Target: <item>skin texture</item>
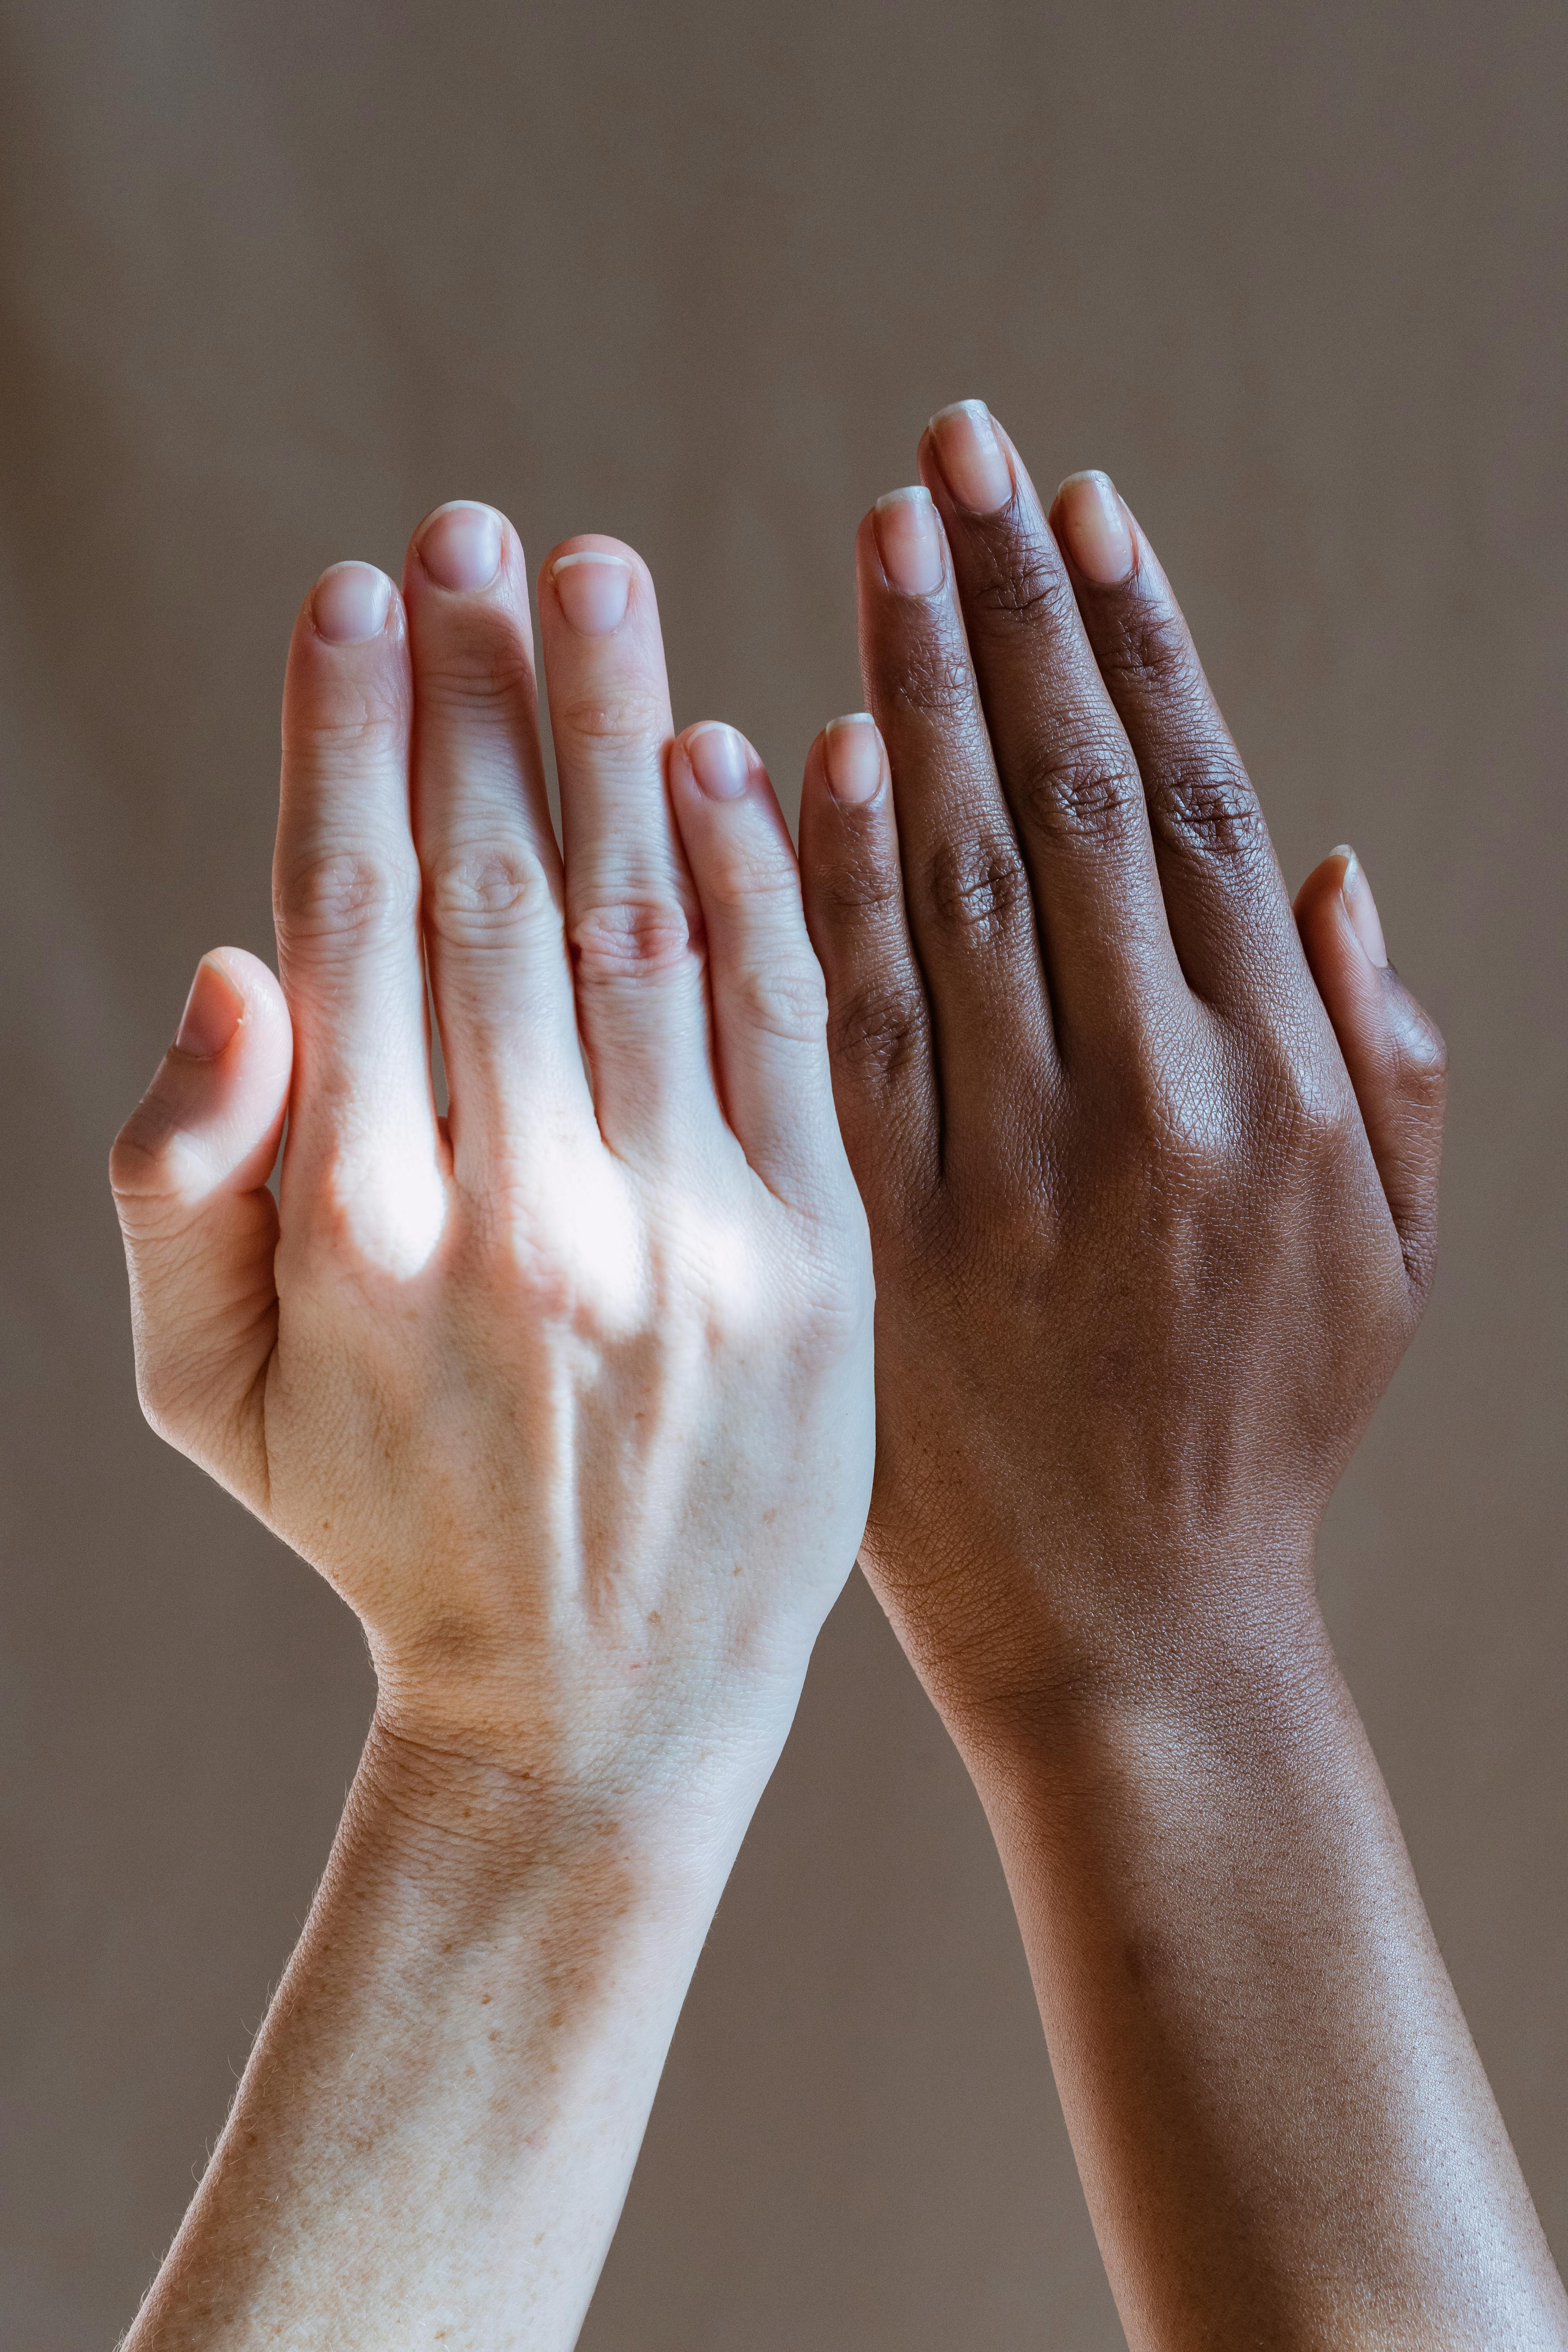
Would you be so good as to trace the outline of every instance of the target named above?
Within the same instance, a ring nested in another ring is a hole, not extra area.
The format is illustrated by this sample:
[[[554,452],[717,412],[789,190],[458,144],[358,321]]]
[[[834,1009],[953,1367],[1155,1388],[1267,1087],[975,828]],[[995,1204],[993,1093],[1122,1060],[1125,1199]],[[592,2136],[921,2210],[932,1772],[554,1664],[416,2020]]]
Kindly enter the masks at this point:
[[[558,853],[544,799],[522,549],[490,509],[458,506],[431,517],[410,546],[401,596],[366,566],[334,567],[301,609],[289,652],[275,890],[281,982],[237,950],[205,960],[177,1041],[116,1145],[111,1171],[130,1261],[140,1389],[150,1420],[322,1571],[363,1622],[380,1692],[368,1746],[321,1893],[190,2215],[129,2339],[131,2352],[268,2344],[564,2347],[574,2342],[619,2209],[680,2000],[734,1851],[787,1731],[814,1638],[853,1560],[870,1488],[871,1297],[866,1227],[834,1120],[821,977],[807,943],[790,841],[755,752],[728,729],[672,730],[652,580],[635,553],[610,539],[574,540],[543,566],[539,598],[565,834]],[[451,1102],[438,1117],[426,1027],[426,959]],[[288,1108],[279,1206],[266,1190]]]
[[[1313,1548],[1326,1502],[1416,1325],[1431,1277],[1443,1092],[1441,1040],[1386,962],[1366,880],[1345,851],[1323,861],[1292,911],[1256,798],[1152,551],[1104,477],[1069,478],[1047,517],[1011,444],[973,404],[934,420],[919,453],[922,488],[879,503],[857,541],[862,664],[878,737],[837,725],[813,747],[802,810],[807,919],[827,977],[837,1102],[871,1224],[878,1284],[878,1464],[863,1564],[978,1785],[1009,1875],[1082,2177],[1130,2344],[1139,2352],[1205,2347],[1560,2346],[1568,2309],[1430,1932],[1384,1786],[1331,1655],[1313,1592]]]

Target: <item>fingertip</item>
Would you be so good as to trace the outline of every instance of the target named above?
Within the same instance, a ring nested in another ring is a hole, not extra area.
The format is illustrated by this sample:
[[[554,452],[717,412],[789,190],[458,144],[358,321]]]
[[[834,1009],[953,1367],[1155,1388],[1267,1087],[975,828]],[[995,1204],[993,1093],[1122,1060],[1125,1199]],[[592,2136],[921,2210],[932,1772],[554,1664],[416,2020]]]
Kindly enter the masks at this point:
[[[331,565],[318,579],[300,607],[289,645],[283,693],[283,735],[286,752],[311,747],[323,734],[337,735],[347,709],[364,707],[367,718],[402,727],[408,722],[407,619],[402,595],[387,575],[370,564],[351,562]]]
[[[824,807],[832,805],[832,796],[827,783],[826,763],[826,729],[821,729],[808,747],[803,767],[799,814],[799,846],[803,875],[809,867],[813,835],[819,826]]]
[[[1307,927],[1321,928],[1324,921],[1334,919],[1334,900],[1342,900],[1343,879],[1354,852],[1342,844],[1319,861],[1298,887],[1292,908],[1305,939]]]
[[[676,737],[671,756],[676,769],[706,801],[722,803],[742,800],[758,781],[766,778],[763,764],[754,747],[740,730],[725,721],[709,719],[694,723]]]
[[[552,577],[557,566],[595,559],[622,562],[640,576],[649,576],[646,563],[636,548],[611,533],[582,532],[570,535],[552,545],[542,562],[540,575],[542,583]]]
[[[857,528],[854,545],[857,588],[862,603],[868,592],[884,594],[889,592],[879,544],[876,510],[874,507],[864,513]]]
[[[1363,1025],[1379,999],[1373,985],[1379,970],[1368,956],[1352,920],[1348,890],[1359,864],[1352,849],[1342,844],[1320,861],[1300,887],[1294,904],[1296,922],[1312,977],[1337,1028],[1348,1017]]]
[[[877,500],[869,515],[873,545],[882,585],[896,596],[921,599],[937,595],[948,580],[947,547],[940,513],[928,486],[922,481],[895,488]]]
[[[577,635],[592,638],[612,635],[642,602],[653,596],[651,573],[640,556],[626,543],[605,534],[576,534],[551,550],[541,567],[538,584],[542,614],[552,607]]]
[[[818,801],[831,802],[832,796],[827,779],[826,761],[826,726],[819,730],[808,747],[803,767],[801,802],[801,821],[803,829],[807,820],[807,811]]]
[[[333,563],[318,577],[304,607],[317,638],[330,646],[345,648],[369,643],[380,636],[391,624],[398,593],[389,577],[377,567],[354,559]]]
[[[116,1139],[110,1160],[110,1179],[124,1213],[127,1201],[156,1197],[197,1199],[219,1184],[263,1181],[274,1160],[289,1087],[292,1058],[291,1024],[278,981],[262,961],[243,950],[220,947],[201,958],[173,1043],[146,1092]]]
[[[1099,468],[1069,474],[1059,485],[1049,513],[1050,527],[1079,575],[1092,586],[1108,589],[1127,586],[1139,569],[1139,537],[1130,511],[1108,474]]]
[[[246,996],[216,954],[204,956],[197,967],[174,1040],[173,1051],[193,1061],[215,1062],[231,1045],[246,1013]]]
[[[888,780],[889,769],[885,742],[871,713],[860,709],[830,721],[819,736],[821,772],[830,795],[839,808],[849,810],[866,809],[879,798]]]
[[[246,949],[225,945],[206,952],[198,970],[210,967],[238,1001],[241,1010],[235,1034],[244,1033],[247,1044],[265,1038],[271,1049],[292,1055],[292,1025],[282,987],[275,972],[264,960]]]
[[[1356,855],[1350,845],[1342,843],[1328,853],[1308,875],[1300,887],[1296,898],[1296,906],[1300,908],[1324,887],[1342,888],[1346,871]]]
[[[1379,970],[1388,969],[1389,958],[1377,908],[1363,868],[1356,853],[1346,845],[1333,854],[1345,859],[1340,887],[1352,931],[1371,963]]]
[[[1353,949],[1374,972],[1389,970],[1389,958],[1379,915],[1363,864],[1352,845],[1341,844],[1327,855],[1305,879],[1297,894],[1294,911],[1305,943],[1310,936],[1324,949],[1336,942],[1341,949]]]
[[[972,396],[947,404],[931,417],[920,444],[919,461],[921,477],[935,496],[944,495],[960,514],[979,521],[999,516],[1012,502],[1016,489],[1009,461],[987,404]]]
[[[1445,1097],[1446,1053],[1439,1030],[1389,965],[1371,893],[1354,850],[1342,844],[1317,865],[1297,893],[1295,914],[1309,970],[1338,1040],[1398,1234],[1415,1297],[1423,1297],[1431,1278]]]
[[[497,584],[516,536],[504,514],[482,501],[457,499],[445,502],[424,518],[410,539],[405,577],[416,568],[438,588],[451,593],[475,593]]]

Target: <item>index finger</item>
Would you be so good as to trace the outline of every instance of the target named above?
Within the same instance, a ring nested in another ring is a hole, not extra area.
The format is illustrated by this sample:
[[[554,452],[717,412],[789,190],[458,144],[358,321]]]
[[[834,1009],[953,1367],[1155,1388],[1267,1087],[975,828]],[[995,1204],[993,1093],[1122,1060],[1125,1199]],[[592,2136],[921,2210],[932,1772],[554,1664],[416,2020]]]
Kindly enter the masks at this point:
[[[412,700],[405,611],[391,581],[369,564],[343,563],[324,573],[296,621],[285,686],[279,819],[274,866],[274,898],[280,973],[294,1025],[296,1056],[288,1163],[298,1169],[302,1153],[317,1177],[331,1170],[359,1220],[384,1212],[391,1222],[382,1239],[423,1252],[425,1240],[401,1229],[439,1216],[438,1141],[428,1052],[420,917],[420,874],[410,825],[409,751]],[[375,1186],[392,1187],[396,1198],[376,1199]]]

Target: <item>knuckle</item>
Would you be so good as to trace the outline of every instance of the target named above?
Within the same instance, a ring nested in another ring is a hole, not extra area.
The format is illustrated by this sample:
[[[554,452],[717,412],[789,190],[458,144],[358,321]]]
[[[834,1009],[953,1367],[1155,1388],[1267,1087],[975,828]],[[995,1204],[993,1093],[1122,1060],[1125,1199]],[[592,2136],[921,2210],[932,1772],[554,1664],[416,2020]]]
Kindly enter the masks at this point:
[[[170,1124],[158,1117],[155,1106],[144,1101],[121,1129],[110,1150],[109,1170],[110,1190],[124,1220],[124,1210],[162,1195],[166,1189],[163,1149]]]
[[[1231,1117],[1241,1150],[1270,1167],[1283,1181],[1292,1169],[1305,1168],[1314,1174],[1338,1155],[1360,1121],[1352,1089],[1334,1056],[1324,1054],[1314,1032],[1293,1024],[1280,1031],[1267,1031],[1247,1038],[1232,1068]]]
[[[1228,1190],[1239,1171],[1236,1139],[1215,1103],[1158,1090],[1148,1097],[1139,1126],[1142,1155],[1147,1165],[1161,1170],[1161,1188],[1168,1194],[1176,1190],[1184,1197],[1208,1198]]]
[[[1180,845],[1225,860],[1250,859],[1269,852],[1268,834],[1249,780],[1239,761],[1205,752],[1186,762],[1179,759],[1165,770],[1152,800],[1156,817],[1166,835]]]
[[[543,920],[554,910],[552,893],[538,860],[501,846],[456,851],[432,861],[426,873],[423,898],[426,926],[436,936],[459,943]]]
[[[1137,678],[1158,689],[1164,698],[1176,691],[1190,695],[1197,690],[1199,679],[1195,656],[1183,618],[1172,605],[1134,601],[1124,605],[1116,626],[1100,655],[1100,668],[1110,677]]]
[[[1045,835],[1109,845],[1123,841],[1132,829],[1142,800],[1142,784],[1131,769],[1123,744],[1100,730],[1088,730],[1041,749],[1025,768],[1016,788],[1017,803],[1026,821]]]
[[[467,715],[494,711],[510,718],[520,702],[532,703],[533,669],[525,649],[513,638],[470,631],[434,648],[421,649],[417,670],[417,690],[421,713],[456,709]]]
[[[738,914],[778,905],[787,910],[792,901],[799,908],[799,878],[793,863],[781,856],[774,846],[757,850],[734,843],[705,866],[700,879],[703,895],[717,908]]]
[[[835,1065],[846,1068],[861,1081],[890,1081],[901,1076],[924,1049],[927,1019],[923,1001],[913,989],[890,986],[856,990],[831,1006],[828,1025],[829,1048]]]
[[[111,1193],[124,1240],[131,1245],[160,1242],[177,1233],[188,1217],[187,1192],[193,1172],[175,1107],[163,1100],[156,1083],[117,1135],[110,1150],[109,1171]]]
[[[663,699],[649,688],[630,682],[617,688],[593,694],[578,693],[552,703],[552,726],[555,733],[587,743],[614,747],[663,737],[668,731],[668,716]]]
[[[359,848],[325,849],[296,858],[280,867],[275,892],[275,916],[279,934],[289,942],[319,942],[333,939],[358,940],[408,927],[416,919],[420,899],[420,871],[411,853],[401,856],[391,850]]]
[[[835,863],[811,874],[811,898],[814,912],[821,918],[830,936],[840,929],[871,929],[880,930],[902,911],[903,887],[900,869],[866,856]]]
[[[1347,1087],[1315,1086],[1298,1071],[1284,1078],[1275,1090],[1265,1117],[1286,1164],[1306,1170],[1313,1179],[1341,1158],[1358,1124],[1353,1098]]]
[[[644,979],[674,970],[692,953],[691,927],[685,910],[675,898],[651,894],[619,898],[589,904],[577,911],[571,925],[570,941],[576,974],[584,982]]]
[[[1123,1067],[1116,1102],[1117,1118],[1129,1163],[1166,1201],[1186,1200],[1228,1187],[1246,1157],[1247,1121],[1237,1117],[1236,1085],[1223,1059],[1210,1050],[1209,1041],[1183,1026],[1173,1031],[1154,1029],[1132,1042]]]
[[[932,856],[927,880],[927,898],[938,919],[954,935],[981,945],[1003,934],[1027,897],[1027,882],[1017,850],[1010,836],[988,832],[963,841],[942,842]]]
[[[977,584],[973,603],[978,614],[1004,626],[1064,628],[1076,619],[1076,605],[1071,588],[1053,543],[1033,535],[1021,538],[1010,533],[993,548],[989,564]]]
[[[1134,602],[1122,614],[1114,636],[1100,655],[1101,667],[1108,679],[1131,682],[1142,700],[1157,706],[1168,748],[1149,792],[1152,812],[1167,836],[1181,845],[1220,856],[1250,856],[1268,849],[1268,836],[1249,777],[1232,746],[1215,740],[1218,727],[1185,623],[1172,604]]]
[[[952,641],[918,642],[905,649],[893,687],[893,699],[897,707],[921,719],[943,718],[966,710],[975,699],[973,671],[965,653]]]
[[[793,1042],[812,1043],[825,1034],[827,1013],[826,993],[820,971],[813,964],[792,961],[748,964],[725,985],[724,996],[734,996],[746,1024],[767,1034]]]
[[[336,680],[330,696],[310,698],[304,706],[286,704],[286,749],[291,756],[307,759],[312,767],[332,772],[358,772],[369,760],[377,760],[401,749],[407,726],[407,703],[401,688],[379,682],[373,677],[365,680]]]

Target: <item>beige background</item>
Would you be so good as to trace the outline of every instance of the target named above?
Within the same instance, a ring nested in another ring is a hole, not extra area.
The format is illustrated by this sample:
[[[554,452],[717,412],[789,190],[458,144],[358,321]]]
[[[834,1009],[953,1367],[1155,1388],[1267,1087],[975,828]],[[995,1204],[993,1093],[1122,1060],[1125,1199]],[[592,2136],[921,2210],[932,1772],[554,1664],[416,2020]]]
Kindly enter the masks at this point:
[[[1558,2253],[1568,2254],[1563,1540],[1564,1019],[1563,95],[1568,23],[1558,0],[1025,5],[502,5],[500,0],[11,0],[0,15],[0,681],[5,955],[5,1802],[3,2339],[29,2352],[89,2352],[124,2326],[188,2195],[327,1848],[370,1698],[356,1629],[314,1578],[141,1426],[102,1157],[173,1025],[198,952],[226,940],[266,952],[278,684],[291,610],[319,566],[350,553],[392,564],[423,509],[459,493],[505,504],[536,555],[569,529],[624,532],[659,578],[680,719],[724,714],[752,731],[788,788],[816,724],[856,701],[849,541],[864,505],[904,478],[926,413],[955,395],[990,397],[1043,478],[1093,461],[1112,469],[1175,573],[1294,877],[1342,836],[1362,845],[1395,957],[1447,1030],[1456,1073],[1442,1281],[1430,1318],[1334,1509],[1324,1573],[1335,1628],[1405,1822],[1439,1933]],[[712,1934],[584,2344],[601,2352],[973,2352],[1120,2343],[1053,2099],[1005,1895],[974,1801],[859,1582],[828,1625],[797,1729]]]

